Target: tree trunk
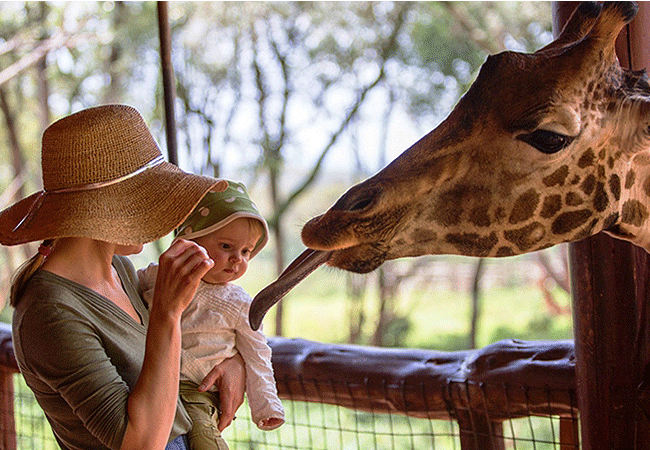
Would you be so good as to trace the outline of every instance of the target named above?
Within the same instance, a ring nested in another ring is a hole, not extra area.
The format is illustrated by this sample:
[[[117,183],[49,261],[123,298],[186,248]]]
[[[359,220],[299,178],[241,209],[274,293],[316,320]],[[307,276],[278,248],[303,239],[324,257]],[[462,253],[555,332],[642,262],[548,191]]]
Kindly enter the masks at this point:
[[[6,90],[0,86],[0,107],[5,118],[5,124],[11,148],[12,162],[14,170],[14,177],[23,179],[25,171],[25,162],[19,141],[16,115],[10,106]],[[25,193],[24,184],[22,181],[17,188],[15,197],[20,198],[25,198]],[[24,257],[27,258],[30,256],[30,251],[28,246],[21,246]]]
[[[485,259],[480,257],[476,262],[473,278],[472,295],[472,310],[470,322],[469,344],[469,348],[473,349],[477,348],[476,341],[478,326],[478,321],[480,314],[481,305],[480,304],[480,282],[482,277]]]
[[[45,54],[36,65],[39,101],[41,113],[40,117],[41,121],[41,132],[45,130],[51,121],[51,117],[49,105],[49,84],[47,74],[47,60]],[[50,9],[50,7],[47,2],[39,2],[40,14],[40,21],[43,25],[43,30],[46,30],[46,22]],[[46,36],[42,36],[42,40],[45,40]]]
[[[378,297],[378,317],[372,341],[372,345],[377,346],[383,346],[385,342],[384,334],[385,335],[387,325],[390,320],[390,312],[391,308],[388,304],[390,300],[389,283],[387,279],[386,267],[383,266],[377,269]]]

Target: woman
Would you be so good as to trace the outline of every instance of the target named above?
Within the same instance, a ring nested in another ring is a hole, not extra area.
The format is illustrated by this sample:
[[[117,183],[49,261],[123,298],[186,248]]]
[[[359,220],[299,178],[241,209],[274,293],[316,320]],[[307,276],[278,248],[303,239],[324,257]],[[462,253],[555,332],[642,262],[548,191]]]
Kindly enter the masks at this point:
[[[188,174],[163,160],[160,150],[139,113],[127,105],[108,105],[84,110],[53,123],[44,133],[42,143],[43,190],[0,212],[0,243],[10,245],[43,240],[38,253],[19,270],[12,287],[11,301],[15,308],[12,326],[15,352],[21,372],[43,410],[62,449],[184,449],[184,435],[192,425],[178,399],[180,352],[180,316],[191,300],[202,276],[213,264],[204,249],[189,241],[177,241],[161,256],[152,305],[147,310],[138,292],[134,268],[125,256],[140,252],[144,243],[160,238],[180,224],[208,190],[224,190],[228,183],[210,178]],[[206,390],[215,383],[225,400],[219,429],[227,427],[243,400],[245,374],[242,359],[231,359],[214,368],[199,387]]]

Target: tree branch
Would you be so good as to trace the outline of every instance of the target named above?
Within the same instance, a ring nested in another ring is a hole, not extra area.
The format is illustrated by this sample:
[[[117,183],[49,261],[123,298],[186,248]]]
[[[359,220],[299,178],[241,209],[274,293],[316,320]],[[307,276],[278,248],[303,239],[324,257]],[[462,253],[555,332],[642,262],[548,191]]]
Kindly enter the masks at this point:
[[[11,65],[0,72],[0,87],[13,78],[19,75],[25,70],[34,65],[49,52],[55,49],[63,47],[74,47],[78,41],[88,42],[88,35],[78,35],[75,33],[64,33],[58,32],[44,41],[30,52]]]
[[[355,117],[369,92],[377,86],[385,77],[385,66],[390,57],[395,51],[397,44],[397,38],[404,24],[406,14],[412,6],[410,3],[403,3],[397,12],[395,19],[395,25],[389,37],[385,46],[383,46],[381,53],[382,60],[380,69],[377,77],[360,91],[355,102],[349,110],[339,127],[332,135],[329,141],[323,149],[314,166],[310,172],[303,181],[287,198],[276,210],[271,222],[276,222],[299,196],[309,187],[313,184],[323,165],[326,157],[337,141],[347,128],[351,121]]]

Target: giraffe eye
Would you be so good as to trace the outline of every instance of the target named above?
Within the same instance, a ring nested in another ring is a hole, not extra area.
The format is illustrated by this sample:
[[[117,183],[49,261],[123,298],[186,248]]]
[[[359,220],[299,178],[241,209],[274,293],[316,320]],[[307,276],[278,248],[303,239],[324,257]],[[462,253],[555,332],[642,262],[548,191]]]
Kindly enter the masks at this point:
[[[541,152],[547,154],[553,154],[558,152],[567,146],[572,142],[573,138],[568,136],[547,130],[540,129],[527,134],[518,135],[517,139],[521,140],[534,147]]]

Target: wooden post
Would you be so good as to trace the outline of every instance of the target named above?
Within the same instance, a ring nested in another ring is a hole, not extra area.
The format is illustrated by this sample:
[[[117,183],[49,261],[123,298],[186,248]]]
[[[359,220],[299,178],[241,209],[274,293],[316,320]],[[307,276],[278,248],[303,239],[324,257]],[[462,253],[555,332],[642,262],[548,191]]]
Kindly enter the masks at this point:
[[[465,414],[459,414],[457,420],[459,425],[460,443],[461,450],[505,450],[503,426],[501,422],[491,421],[489,417],[482,415],[470,412]]]
[[[560,450],[575,450],[579,449],[579,439],[578,420],[574,418],[560,418],[559,430],[560,442]]]
[[[4,450],[16,450],[16,435],[14,413],[14,400],[13,377],[15,371],[4,367],[0,367],[0,434],[1,438],[0,443],[0,448]]]
[[[602,233],[570,246],[576,366],[576,380],[583,450],[608,449],[650,449],[650,440],[644,427],[640,427],[637,420],[648,420],[637,414],[639,387],[648,358],[650,322],[648,303],[650,299],[648,257],[646,252],[629,243],[614,239]],[[631,24],[620,35],[616,50],[623,67],[633,64],[633,70],[648,66],[647,53],[640,38],[646,25],[650,4],[639,2],[640,12]],[[572,2],[555,2],[554,7],[554,30],[557,35],[577,4]]]
[[[11,330],[11,325],[2,323],[0,325],[0,449],[7,450],[15,450],[17,446],[14,412],[14,400],[13,375],[18,372],[13,350]]]

